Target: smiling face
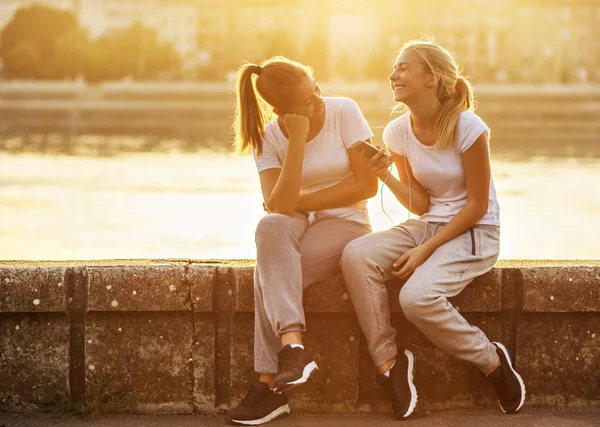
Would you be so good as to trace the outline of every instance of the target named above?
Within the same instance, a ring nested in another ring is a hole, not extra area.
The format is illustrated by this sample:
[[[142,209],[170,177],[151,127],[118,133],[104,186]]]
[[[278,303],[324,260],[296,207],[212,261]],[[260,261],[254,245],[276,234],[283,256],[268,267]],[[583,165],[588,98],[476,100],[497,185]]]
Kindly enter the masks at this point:
[[[394,101],[404,103],[416,100],[427,91],[433,87],[435,90],[435,83],[432,78],[432,74],[424,65],[419,54],[411,49],[407,49],[400,53],[393,66],[393,72],[388,76],[393,93]]]

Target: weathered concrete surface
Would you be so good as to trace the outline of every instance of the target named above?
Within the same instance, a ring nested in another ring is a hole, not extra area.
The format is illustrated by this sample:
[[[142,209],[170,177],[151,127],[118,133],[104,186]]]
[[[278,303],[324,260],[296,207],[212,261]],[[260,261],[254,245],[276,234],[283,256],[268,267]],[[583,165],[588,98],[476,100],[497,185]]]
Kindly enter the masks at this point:
[[[320,283],[314,285],[305,290],[303,300],[303,304],[306,312],[327,313],[353,313],[354,311],[351,300],[345,286],[342,275],[338,274]]]
[[[97,390],[99,384],[105,384],[109,390],[116,388],[120,398],[135,396],[135,410],[146,412],[192,413],[193,407],[192,399],[193,393],[193,324],[192,313],[182,313],[99,313],[89,315],[87,319],[85,353],[86,379],[88,400],[95,398],[90,394],[102,392]]]
[[[18,312],[22,313],[31,312],[66,312],[66,288],[64,281],[65,267],[45,267],[23,268],[7,267],[0,265],[0,312]]]
[[[0,265],[0,409],[15,410],[23,410],[47,400],[56,400],[58,396],[69,395],[69,324],[65,313],[67,309],[67,287],[64,280],[66,268],[62,266],[37,266],[30,268],[19,268],[9,265]]]
[[[69,355],[68,351],[69,335],[69,329],[67,319],[64,314],[17,314],[0,314],[0,410],[18,410],[29,407],[29,403],[38,404],[43,401],[57,400],[57,396],[67,396],[69,392],[68,380],[69,376]]]
[[[556,316],[538,313],[525,315],[518,327],[517,356],[517,365],[527,385],[529,403],[548,405],[591,406],[600,406],[600,313],[584,316],[580,314],[563,314]]]
[[[517,362],[523,377],[527,382],[529,402],[547,405],[568,405],[573,406],[600,405],[600,269],[596,267],[556,267],[522,269],[523,291],[522,315],[517,325]]]
[[[0,397],[5,396],[5,408],[12,409],[19,398],[26,403],[86,392],[88,399],[99,397],[98,384],[103,384],[104,392],[119,391],[118,399],[135,396],[126,406],[137,412],[216,413],[237,404],[253,379],[253,262],[239,261],[134,260],[130,261],[65,262],[0,262],[0,378],[12,379],[0,383]],[[599,262],[504,262],[471,284],[451,303],[493,340],[500,340],[509,348],[530,392],[527,404],[600,406],[600,358],[598,340],[600,321]],[[289,394],[294,411],[389,411],[388,400],[374,381],[374,368],[340,274],[308,289],[303,296],[307,322],[305,342],[321,368],[317,381]],[[403,318],[397,298],[401,283],[391,282],[388,289],[398,343],[411,349],[418,360],[416,380],[420,396],[416,414],[443,408],[497,405],[493,392],[478,369],[449,357],[433,346],[425,336]]]
[[[216,344],[216,330],[215,321],[213,316],[195,313],[193,325],[193,350],[192,354],[193,364],[193,399],[194,409],[199,412],[214,412],[216,405],[216,371],[215,366]]]
[[[254,312],[254,278],[253,280],[254,267],[241,267],[233,269],[235,277],[235,281],[230,288],[226,289],[227,294],[235,298],[235,304],[233,309],[237,312]]]
[[[524,288],[523,310],[527,312],[598,312],[600,308],[600,268],[564,268],[533,268],[523,270]]]
[[[209,312],[213,311],[213,289],[216,272],[216,267],[214,266],[190,265],[186,271],[186,280],[190,287],[191,299],[194,311],[199,312]]]
[[[190,291],[185,276],[185,268],[181,266],[126,266],[120,267],[88,267],[89,283],[89,311],[184,311],[191,310],[190,297]]]
[[[231,350],[229,354],[229,365],[230,371],[229,384],[229,399],[230,405],[237,405],[245,395],[252,381],[257,378],[253,368],[253,344],[254,322],[253,313],[238,313],[232,318],[231,329]]]
[[[422,416],[415,415],[403,424],[413,427],[464,427],[468,426],[487,427],[504,427],[508,424],[513,427],[599,427],[600,411],[592,409],[560,408],[536,408],[526,407],[519,414],[505,415],[497,408],[444,411],[427,413]],[[104,427],[194,427],[203,426],[210,427],[226,425],[223,416],[184,415],[166,416],[131,415],[99,415],[83,422],[80,418],[54,414],[20,414],[0,413],[0,425],[4,424],[8,427],[83,427],[87,426]],[[339,427],[397,427],[400,423],[393,419],[390,414],[372,413],[359,413],[349,414],[331,413],[321,414],[292,412],[290,416],[273,422],[267,425],[275,427],[311,427],[316,426]]]

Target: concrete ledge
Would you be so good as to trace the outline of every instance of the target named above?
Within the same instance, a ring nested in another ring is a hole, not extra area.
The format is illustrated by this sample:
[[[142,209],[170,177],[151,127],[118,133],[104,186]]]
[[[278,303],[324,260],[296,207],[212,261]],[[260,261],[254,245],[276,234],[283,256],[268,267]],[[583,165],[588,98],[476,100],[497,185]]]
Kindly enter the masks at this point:
[[[189,287],[185,277],[185,268],[181,266],[163,266],[159,267],[149,266],[124,266],[120,267],[87,267],[89,278],[89,294],[88,311],[187,311],[191,310]]]
[[[211,312],[213,309],[213,283],[215,279],[216,267],[205,267],[194,265],[190,265],[186,272],[186,277],[190,287],[192,307],[195,312]]]
[[[66,312],[66,288],[64,281],[65,267],[58,267],[20,268],[0,265],[0,312],[18,312],[22,313],[31,312]]]
[[[65,315],[52,313],[46,314],[12,313],[8,315],[0,314],[0,384],[0,409],[6,404],[13,405],[17,404],[17,408],[29,408],[31,403],[36,403],[53,398],[57,395],[69,395],[69,325]]]
[[[26,407],[69,394],[74,401],[117,389],[132,400],[125,400],[127,409],[142,413],[214,413],[239,403],[253,377],[253,262],[247,261],[138,260],[82,262],[0,262],[0,378],[0,409],[15,409],[14,401]],[[504,262],[469,285],[463,293],[452,300],[454,306],[491,338],[506,343],[527,385],[529,404],[600,407],[600,261],[565,262]],[[289,395],[295,411],[390,411],[383,391],[374,383],[375,371],[340,273],[306,290],[304,301],[308,329],[304,340],[321,367],[319,380]],[[416,381],[420,396],[418,410],[496,405],[493,392],[478,370],[439,351],[402,315],[397,299],[402,283],[389,282],[392,321],[398,332],[397,338],[413,351],[418,359]]]
[[[600,269],[592,267],[587,268],[581,267],[562,267],[557,268],[530,268],[522,271],[524,288],[523,310],[529,312],[598,312],[600,305]]]

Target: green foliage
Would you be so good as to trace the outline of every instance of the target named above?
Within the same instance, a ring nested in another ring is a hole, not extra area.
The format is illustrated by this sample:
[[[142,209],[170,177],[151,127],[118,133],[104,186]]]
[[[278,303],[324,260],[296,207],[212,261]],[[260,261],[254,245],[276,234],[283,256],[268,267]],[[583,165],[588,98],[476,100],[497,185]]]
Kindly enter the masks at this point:
[[[10,77],[19,77],[36,78],[53,77],[52,72],[47,65],[54,60],[55,52],[55,43],[62,36],[77,27],[77,23],[72,13],[37,5],[18,10],[2,32],[0,36],[0,56],[4,64],[6,75]],[[29,68],[33,63],[37,66],[34,71]]]
[[[167,77],[171,78],[179,76],[180,58],[171,45],[161,43],[155,31],[144,27],[139,22],[124,30],[110,33],[97,40],[90,40],[86,30],[80,27],[72,13],[43,6],[34,5],[28,8],[18,10],[0,35],[0,56],[4,65],[5,75],[9,78],[40,79],[73,79],[80,75],[93,82],[129,77],[142,80]]]
[[[42,62],[40,53],[33,41],[23,41],[18,43],[8,51],[3,58],[3,62],[5,63],[7,75],[16,76],[26,79],[33,79],[38,77],[40,68]]]

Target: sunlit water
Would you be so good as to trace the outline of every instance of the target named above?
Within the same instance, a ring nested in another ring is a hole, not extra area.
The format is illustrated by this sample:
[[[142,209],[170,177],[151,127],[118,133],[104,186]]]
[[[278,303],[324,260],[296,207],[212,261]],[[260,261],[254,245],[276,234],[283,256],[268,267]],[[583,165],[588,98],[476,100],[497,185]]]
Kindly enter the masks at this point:
[[[138,154],[104,158],[0,153],[0,259],[19,260],[43,260],[141,258],[177,258],[212,259],[255,258],[254,229],[263,212],[258,178],[252,158],[213,152],[195,154]],[[600,159],[558,159],[538,158],[519,161],[497,158],[493,162],[493,170],[501,208],[502,237],[501,259],[600,259]],[[388,228],[392,224],[381,209],[381,193],[369,202],[372,223],[375,230]],[[386,211],[397,223],[407,218],[407,212],[385,190],[384,203]]]

